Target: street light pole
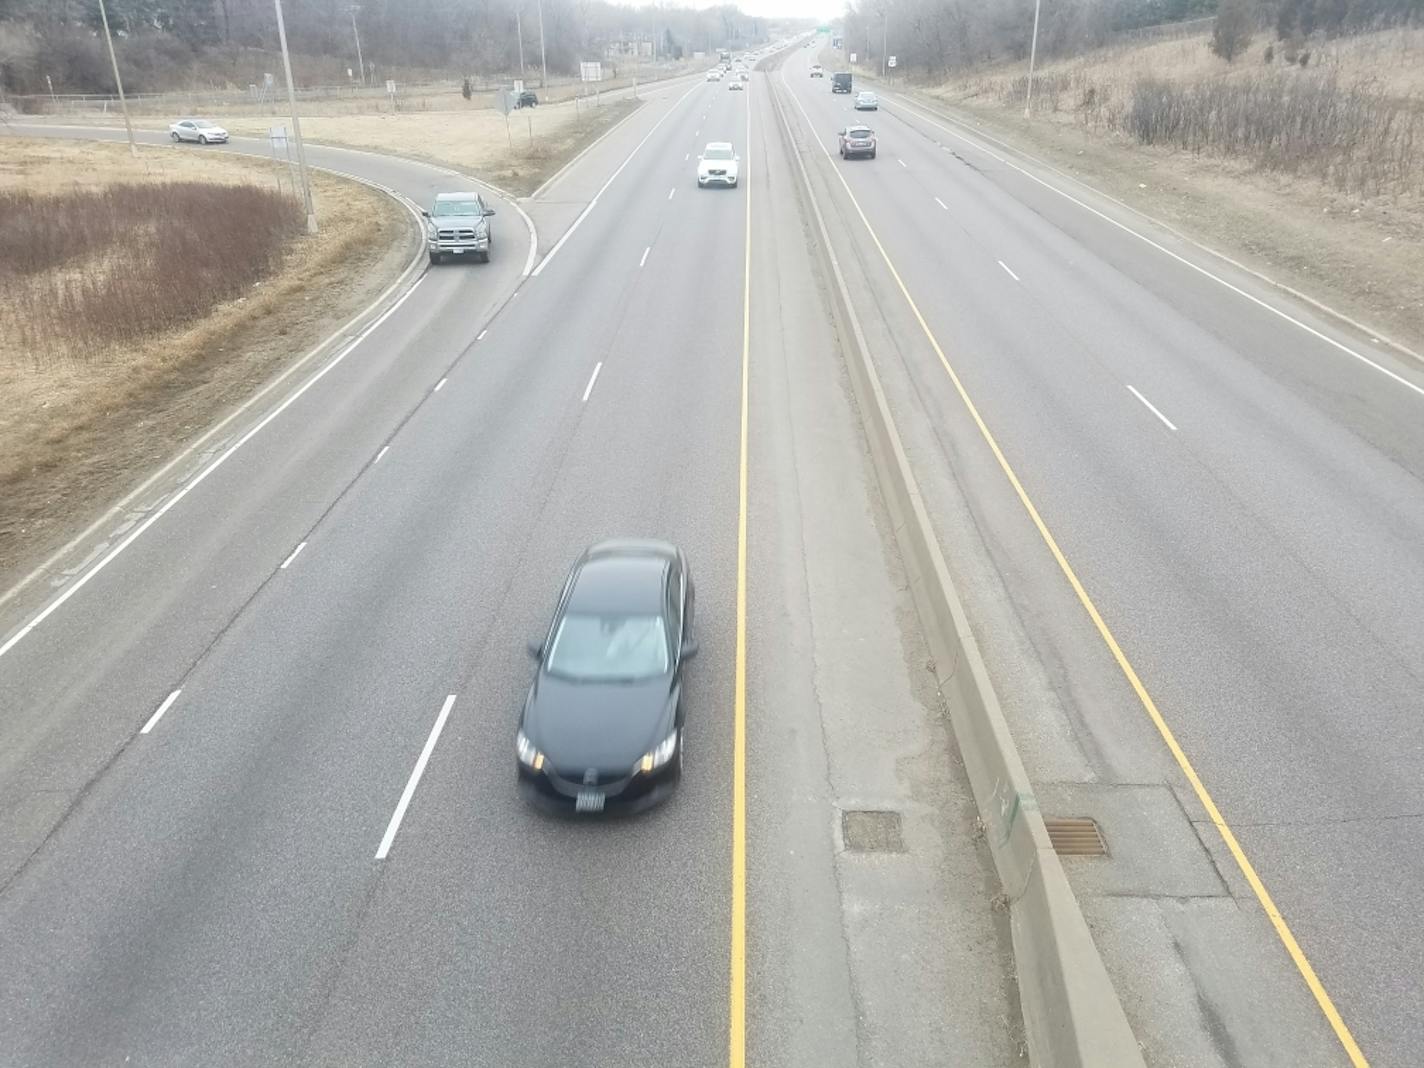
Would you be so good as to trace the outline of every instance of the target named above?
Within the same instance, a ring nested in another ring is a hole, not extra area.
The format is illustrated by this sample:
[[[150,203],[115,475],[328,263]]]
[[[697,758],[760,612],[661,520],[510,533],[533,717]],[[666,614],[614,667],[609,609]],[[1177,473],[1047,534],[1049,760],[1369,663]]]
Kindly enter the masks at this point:
[[[882,47],[882,62],[881,77],[883,81],[886,74],[886,59],[888,35],[888,8],[882,12],[883,24]]]
[[[1035,13],[1031,49],[1030,66],[1028,76],[1025,109],[1024,114],[1026,119],[1030,117],[1031,109],[1032,86],[1036,59],[1036,47],[1039,25],[1040,4],[1042,0],[1035,0]]]
[[[541,89],[545,88],[547,84],[547,65],[545,49],[545,42],[544,23],[542,15],[542,0],[537,0],[537,4],[540,39],[541,69],[541,80],[540,85]]]
[[[292,116],[294,139],[296,144],[300,177],[302,183],[308,233],[313,235],[318,232],[318,228],[308,170],[304,154],[304,146],[297,111],[292,72],[282,9],[281,0],[274,0],[280,42],[285,72],[288,98]]]
[[[359,31],[357,25],[356,14],[360,10],[359,6],[354,5],[349,9],[351,15],[353,32],[358,59],[358,69],[360,76],[360,84],[364,87],[366,83],[362,53],[359,37]]]
[[[525,66],[524,53],[522,41],[522,2],[516,4],[516,23],[518,43],[519,71],[519,82],[522,84],[525,72]]]
[[[105,6],[104,0],[99,0],[99,7],[117,90],[125,123],[131,155],[137,157],[136,144],[117,62]]]

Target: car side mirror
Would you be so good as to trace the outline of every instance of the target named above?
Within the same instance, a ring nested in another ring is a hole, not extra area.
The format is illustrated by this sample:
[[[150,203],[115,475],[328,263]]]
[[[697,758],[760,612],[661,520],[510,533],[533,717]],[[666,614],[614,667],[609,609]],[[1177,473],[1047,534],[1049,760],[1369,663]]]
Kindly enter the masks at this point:
[[[700,646],[697,639],[694,638],[683,641],[681,648],[681,659],[686,660],[694,658],[698,653]]]
[[[430,218],[431,214],[429,210],[422,209],[421,214],[426,218]]]
[[[704,160],[705,156],[700,154],[698,158],[700,162],[701,161]]]
[[[740,156],[738,155],[734,155],[734,159],[735,163],[740,161]]]
[[[495,215],[495,210],[490,208],[485,208],[483,211],[483,216],[487,217]]]
[[[527,645],[528,651],[531,657],[537,661],[541,661],[543,656],[544,649],[543,642],[538,640],[530,640]]]

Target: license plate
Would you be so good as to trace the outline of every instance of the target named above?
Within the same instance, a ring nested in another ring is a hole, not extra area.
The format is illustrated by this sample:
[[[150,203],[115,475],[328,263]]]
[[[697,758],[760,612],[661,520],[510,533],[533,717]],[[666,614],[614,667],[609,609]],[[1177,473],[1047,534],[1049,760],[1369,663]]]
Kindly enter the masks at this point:
[[[450,250],[454,253],[452,254],[459,255],[463,254],[467,250],[460,248]]]
[[[575,807],[577,812],[602,812],[605,805],[605,793],[597,790],[582,790],[577,794]]]

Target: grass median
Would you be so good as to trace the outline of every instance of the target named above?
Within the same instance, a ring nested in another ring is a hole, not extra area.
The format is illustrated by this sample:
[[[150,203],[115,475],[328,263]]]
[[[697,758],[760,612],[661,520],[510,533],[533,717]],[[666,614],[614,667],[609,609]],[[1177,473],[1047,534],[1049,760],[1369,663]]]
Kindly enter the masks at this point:
[[[307,237],[302,210],[278,186],[271,164],[226,154],[147,149],[134,160],[123,145],[5,138],[0,165],[0,397],[0,591],[8,587],[181,448],[387,288],[417,249],[406,209],[368,187],[323,174],[315,175],[320,234]]]

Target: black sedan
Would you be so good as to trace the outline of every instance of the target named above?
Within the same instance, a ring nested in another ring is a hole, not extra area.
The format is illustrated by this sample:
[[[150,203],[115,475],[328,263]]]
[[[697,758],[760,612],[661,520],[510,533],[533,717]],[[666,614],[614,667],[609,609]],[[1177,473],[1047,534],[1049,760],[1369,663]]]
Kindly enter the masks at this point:
[[[525,798],[544,807],[584,813],[642,809],[667,797],[681,778],[684,717],[681,696],[684,666],[699,648],[693,635],[694,587],[685,559],[676,547],[662,542],[625,540],[601,543],[587,550],[572,567],[545,638],[529,647],[539,665],[516,732],[516,754],[519,786]]]

